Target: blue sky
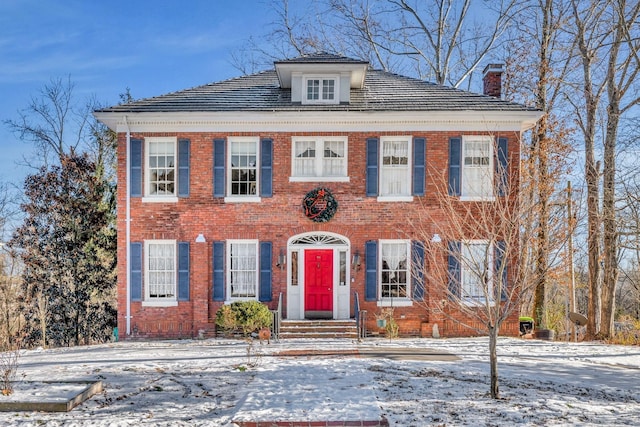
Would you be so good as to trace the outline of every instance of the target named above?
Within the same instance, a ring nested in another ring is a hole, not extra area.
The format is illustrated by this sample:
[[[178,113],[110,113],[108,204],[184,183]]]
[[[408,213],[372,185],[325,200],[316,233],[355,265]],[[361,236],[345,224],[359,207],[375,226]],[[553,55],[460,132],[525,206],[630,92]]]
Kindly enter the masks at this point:
[[[268,0],[187,0],[179,1],[157,0],[1,0],[0,9],[0,181],[9,181],[20,185],[28,169],[15,165],[25,156],[31,156],[32,146],[22,142],[9,131],[3,121],[18,118],[17,111],[24,108],[51,79],[70,77],[75,86],[74,93],[80,101],[93,96],[101,103],[111,105],[119,101],[118,95],[128,87],[135,98],[154,96],[236,76],[241,73],[231,65],[231,53],[244,45],[249,36],[260,36],[275,19]]]

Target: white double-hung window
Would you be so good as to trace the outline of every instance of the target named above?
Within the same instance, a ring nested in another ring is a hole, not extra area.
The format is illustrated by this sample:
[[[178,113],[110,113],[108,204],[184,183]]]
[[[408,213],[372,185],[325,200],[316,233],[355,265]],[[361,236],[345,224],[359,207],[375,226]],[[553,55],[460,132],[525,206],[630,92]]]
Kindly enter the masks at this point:
[[[494,193],[493,141],[492,136],[463,136],[462,141],[462,165],[461,188],[461,197],[472,199],[484,199],[493,197]]]
[[[227,274],[228,294],[232,300],[241,299],[256,299],[258,290],[258,240],[232,240],[227,242],[227,265],[229,266]]]
[[[463,301],[472,304],[484,304],[489,297],[489,302],[494,301],[493,284],[493,273],[494,259],[491,245],[486,241],[470,241],[461,243],[461,297]]]
[[[229,173],[230,174],[228,194],[231,196],[258,196],[258,137],[234,137],[229,139],[230,164]]]
[[[411,196],[411,170],[410,166],[412,161],[411,156],[411,137],[407,136],[400,137],[380,137],[381,147],[380,152],[381,158],[380,165],[380,189],[379,193],[381,197],[404,197]]]
[[[347,173],[347,137],[296,137],[292,138],[292,150],[293,152],[291,181],[312,181],[316,180],[331,181],[344,181],[348,180]]]
[[[410,271],[411,249],[411,245],[410,241],[402,240],[381,240],[380,243],[379,293],[383,303],[405,305],[410,302],[410,288],[411,276]]]
[[[177,302],[176,293],[177,274],[176,259],[176,240],[151,240],[145,242],[145,272],[146,276],[145,297],[145,302],[162,304],[169,303]]]
[[[175,197],[177,189],[176,182],[177,173],[176,168],[176,156],[177,137],[154,137],[146,139],[146,196],[162,198],[171,197]]]

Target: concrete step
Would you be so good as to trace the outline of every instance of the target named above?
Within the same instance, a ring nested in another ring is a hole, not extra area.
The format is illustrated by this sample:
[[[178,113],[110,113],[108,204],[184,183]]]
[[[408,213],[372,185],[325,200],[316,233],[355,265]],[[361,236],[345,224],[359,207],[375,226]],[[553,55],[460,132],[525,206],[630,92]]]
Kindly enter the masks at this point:
[[[285,320],[281,323],[280,332],[280,339],[293,338],[334,338],[357,339],[358,335],[355,320]]]

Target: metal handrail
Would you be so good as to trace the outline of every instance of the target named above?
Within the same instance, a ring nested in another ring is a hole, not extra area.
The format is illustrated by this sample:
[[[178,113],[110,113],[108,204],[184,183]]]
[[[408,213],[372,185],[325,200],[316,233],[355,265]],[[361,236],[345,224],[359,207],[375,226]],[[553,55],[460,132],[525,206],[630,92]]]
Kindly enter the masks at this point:
[[[275,340],[279,340],[280,331],[282,319],[282,307],[283,293],[280,293],[278,299],[278,304],[276,310],[271,310],[272,316],[273,316],[271,330],[272,338]]]
[[[354,312],[356,323],[357,333],[359,341],[366,337],[366,316],[367,310],[361,310],[360,307],[359,296],[358,292],[354,292]]]

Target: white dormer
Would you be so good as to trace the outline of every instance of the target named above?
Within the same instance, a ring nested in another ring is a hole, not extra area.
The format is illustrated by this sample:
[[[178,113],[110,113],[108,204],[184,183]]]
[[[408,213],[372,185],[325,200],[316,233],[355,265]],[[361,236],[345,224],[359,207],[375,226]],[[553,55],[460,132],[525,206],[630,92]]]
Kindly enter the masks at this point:
[[[350,103],[350,88],[363,88],[368,62],[324,53],[320,53],[287,60],[275,62],[275,66],[281,88],[291,88],[291,101],[295,103],[308,104],[331,104]]]

